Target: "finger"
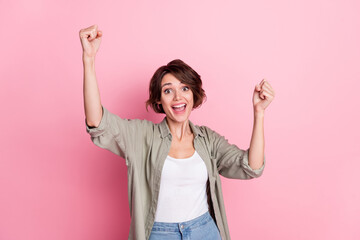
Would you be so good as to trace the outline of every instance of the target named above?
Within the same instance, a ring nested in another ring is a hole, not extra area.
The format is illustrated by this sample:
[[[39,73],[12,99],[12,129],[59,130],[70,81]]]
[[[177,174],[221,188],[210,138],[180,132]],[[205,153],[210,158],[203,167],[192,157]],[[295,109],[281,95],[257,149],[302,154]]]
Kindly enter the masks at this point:
[[[261,89],[262,84],[263,86],[264,80],[263,78],[259,84],[259,85]]]
[[[98,39],[102,37],[102,31],[97,30],[99,31],[97,33],[96,39]]]
[[[260,91],[261,89],[261,88],[260,84],[256,84],[255,89],[256,91]]]
[[[264,91],[261,91],[259,95],[261,99],[265,99],[265,95]]]
[[[85,30],[87,29],[82,29],[82,31],[81,29],[79,33],[80,37],[81,38],[87,38],[89,34],[89,31]]]
[[[271,86],[268,82],[269,81],[264,81],[266,82],[262,85],[262,89],[266,89],[273,95],[275,95],[275,92]]]
[[[101,39],[102,35],[102,31],[98,30],[94,32],[94,38],[92,39]]]
[[[87,28],[82,29],[81,28],[80,33],[82,36],[89,35],[90,33],[93,29],[97,29],[97,26],[95,25],[93,25]]]
[[[85,32],[88,40],[91,41],[97,37],[98,27],[97,25],[92,25],[92,26],[86,29]]]
[[[261,92],[259,96],[260,96],[261,99],[265,99],[265,95],[264,92]]]
[[[93,39],[97,38],[98,32],[98,24],[97,26],[96,24],[92,26],[92,39]]]
[[[259,97],[262,99],[264,99],[264,95],[261,93],[260,92]]]
[[[80,38],[82,39],[86,39],[90,41],[93,38],[94,34],[92,31],[84,31],[80,34]]]
[[[93,29],[92,31],[91,29],[90,36],[88,38],[89,41],[91,41],[96,38],[97,34],[97,33],[95,29]]]
[[[267,91],[263,91],[262,94],[264,96],[268,99],[272,99],[274,97],[273,94],[272,94]]]
[[[262,78],[262,81],[260,83],[261,87],[266,81],[265,77],[263,80]]]
[[[273,90],[273,89],[269,82],[267,81],[263,84],[266,86]]]
[[[265,90],[269,92],[269,93],[273,93],[273,90],[268,87],[267,85],[263,85],[262,88],[262,90]]]
[[[262,99],[264,99],[264,95],[263,94],[264,90],[262,89],[260,89],[259,93],[259,97]]]

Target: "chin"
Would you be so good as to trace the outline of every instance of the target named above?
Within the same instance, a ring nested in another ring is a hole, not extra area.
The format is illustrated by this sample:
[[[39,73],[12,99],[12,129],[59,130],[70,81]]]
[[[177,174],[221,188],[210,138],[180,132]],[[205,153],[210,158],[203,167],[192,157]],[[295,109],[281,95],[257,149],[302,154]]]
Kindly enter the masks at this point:
[[[176,116],[170,115],[172,116],[167,115],[167,119],[168,118],[175,122],[181,123],[187,121],[189,117],[189,115],[187,116]]]
[[[171,114],[166,114],[166,117],[171,120],[175,122],[181,123],[187,121],[189,119],[190,115],[190,113],[179,114],[169,113]]]

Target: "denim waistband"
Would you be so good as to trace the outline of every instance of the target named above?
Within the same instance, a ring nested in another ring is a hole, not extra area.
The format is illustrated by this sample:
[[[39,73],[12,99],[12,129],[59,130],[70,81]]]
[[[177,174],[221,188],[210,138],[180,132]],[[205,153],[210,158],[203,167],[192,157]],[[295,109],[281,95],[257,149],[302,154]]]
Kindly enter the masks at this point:
[[[193,229],[203,225],[207,223],[212,220],[212,218],[208,210],[207,212],[198,217],[188,221],[176,223],[160,222],[154,222],[153,229],[154,231],[158,231],[175,232],[181,231],[187,228]]]

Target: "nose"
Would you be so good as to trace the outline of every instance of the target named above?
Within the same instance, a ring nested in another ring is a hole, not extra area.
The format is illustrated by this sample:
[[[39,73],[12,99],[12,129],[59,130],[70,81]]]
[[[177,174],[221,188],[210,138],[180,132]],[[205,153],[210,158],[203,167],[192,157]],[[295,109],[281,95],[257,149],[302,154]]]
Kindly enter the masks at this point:
[[[179,100],[181,96],[181,92],[180,94],[179,90],[176,90],[174,96],[174,100]]]

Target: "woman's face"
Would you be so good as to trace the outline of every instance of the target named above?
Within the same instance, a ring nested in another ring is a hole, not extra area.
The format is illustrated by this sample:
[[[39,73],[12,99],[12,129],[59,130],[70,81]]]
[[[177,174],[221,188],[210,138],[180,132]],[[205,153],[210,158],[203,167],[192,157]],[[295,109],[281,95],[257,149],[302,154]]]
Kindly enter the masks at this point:
[[[182,83],[170,73],[166,73],[162,78],[161,87],[161,99],[157,104],[161,104],[168,119],[169,120],[180,123],[188,120],[190,114],[193,108],[193,94],[191,90],[187,85]]]

